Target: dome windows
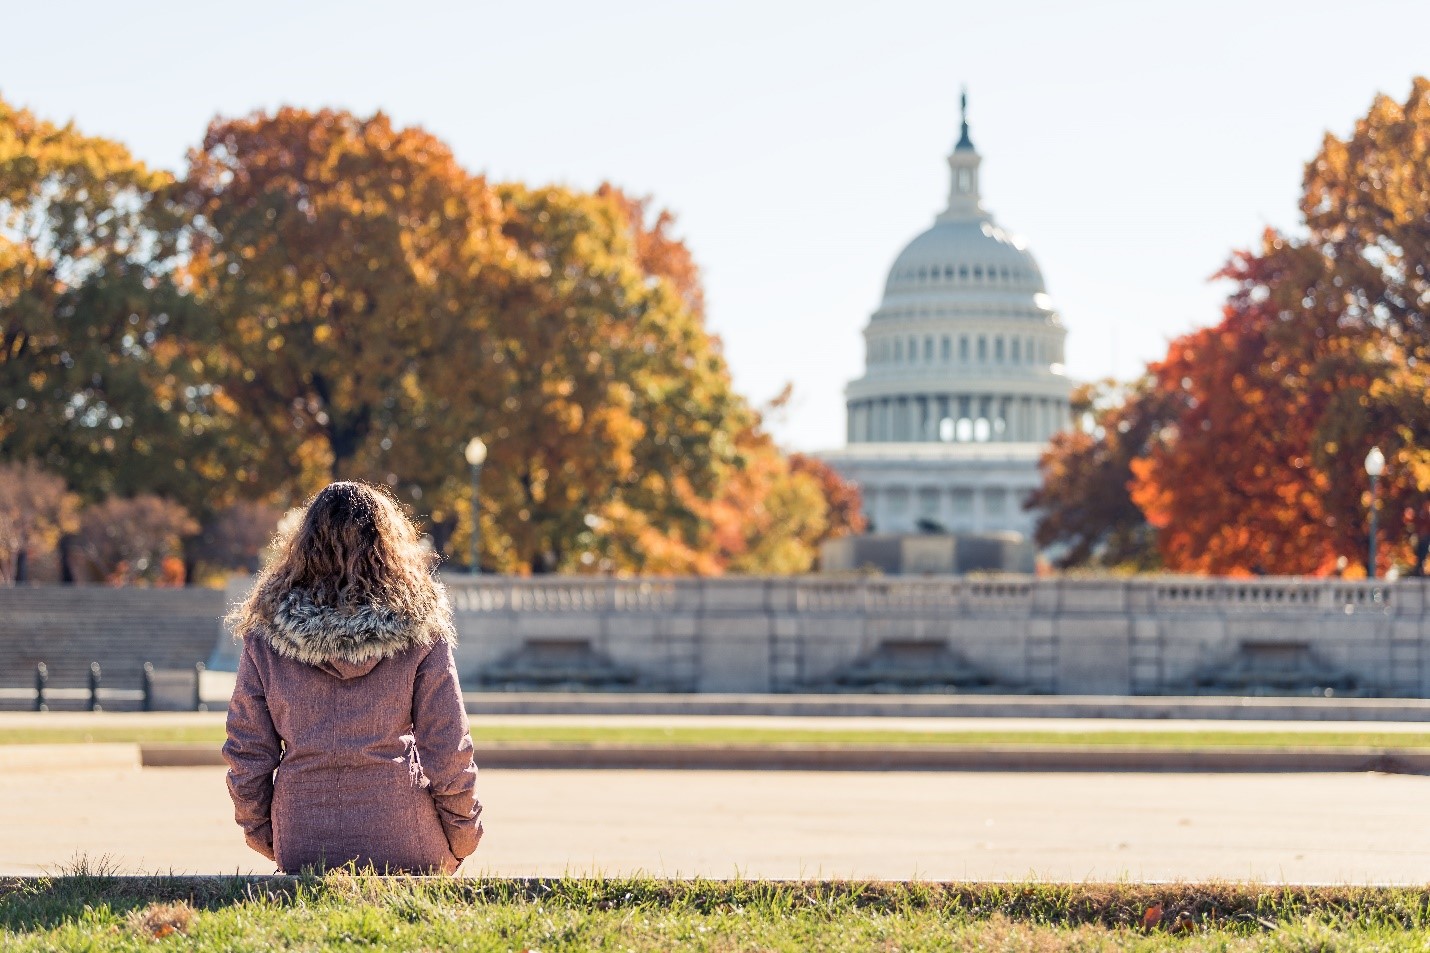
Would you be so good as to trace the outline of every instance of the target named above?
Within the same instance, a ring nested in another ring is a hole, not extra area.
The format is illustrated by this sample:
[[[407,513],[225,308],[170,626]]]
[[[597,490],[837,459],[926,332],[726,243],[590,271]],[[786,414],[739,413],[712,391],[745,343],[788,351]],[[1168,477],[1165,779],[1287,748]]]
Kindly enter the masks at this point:
[[[934,263],[891,270],[889,284],[891,288],[909,284],[921,284],[949,282],[974,282],[1003,283],[1008,285],[1023,286],[1037,281],[1037,276],[1026,269],[1014,266],[984,263],[975,264],[959,263],[940,264]],[[1038,293],[1038,298],[1046,300],[1046,295]],[[1039,306],[1044,306],[1040,300]]]

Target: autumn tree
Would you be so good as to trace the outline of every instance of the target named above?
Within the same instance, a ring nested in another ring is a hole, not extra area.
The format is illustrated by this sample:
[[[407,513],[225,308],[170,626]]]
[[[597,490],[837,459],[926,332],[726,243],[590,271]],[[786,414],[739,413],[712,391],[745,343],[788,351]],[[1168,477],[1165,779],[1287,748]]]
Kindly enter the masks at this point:
[[[285,513],[281,508],[267,503],[243,500],[217,511],[200,532],[188,551],[194,563],[211,570],[241,570],[255,573],[260,567],[261,554],[274,538],[280,520]]]
[[[95,577],[114,584],[182,585],[184,581],[183,538],[198,532],[199,526],[182,507],[175,503],[149,494],[142,494],[131,498],[113,497],[87,508],[81,516],[78,552]]]
[[[1124,387],[1111,380],[1078,386],[1070,400],[1073,419],[1083,424],[1057,433],[1039,460],[1042,484],[1025,502],[1025,508],[1038,514],[1034,537],[1038,547],[1055,552],[1054,563],[1061,568],[1080,566],[1123,567],[1142,571],[1158,567],[1155,533],[1130,495],[1133,462],[1145,453],[1153,436],[1163,427],[1176,400],[1158,391],[1152,378],[1145,378]]]
[[[454,360],[433,390],[456,406],[477,409],[466,421],[459,412],[439,418],[448,435],[430,444],[458,448],[469,434],[481,434],[490,447],[482,501],[483,539],[494,567],[510,571],[713,570],[699,550],[705,523],[694,503],[714,498],[737,457],[734,439],[750,412],[733,390],[718,347],[673,282],[645,270],[636,252],[635,232],[626,206],[608,196],[508,185],[501,187],[504,237],[512,243],[504,266],[473,292],[484,304],[454,350]],[[471,524],[463,522],[453,546],[459,551]],[[425,439],[416,428],[400,439]]]
[[[90,501],[111,493],[160,492],[199,507],[222,498],[222,412],[195,359],[208,337],[208,327],[181,279],[184,216],[167,198],[170,176],[148,169],[119,144],[52,124],[0,100],[0,459],[35,459]]]
[[[841,476],[833,467],[816,457],[796,452],[788,455],[790,473],[808,476],[818,486],[826,508],[826,530],[818,542],[864,532],[868,524],[864,516],[862,495],[857,485]]]
[[[1430,79],[1417,77],[1404,104],[1379,95],[1348,140],[1327,135],[1319,155],[1307,166],[1301,210],[1309,230],[1306,244],[1320,254],[1329,275],[1315,299],[1334,316],[1339,336],[1359,355],[1362,374],[1354,386],[1338,385],[1335,401],[1323,424],[1317,461],[1330,478],[1327,506],[1340,517],[1344,550],[1355,557],[1364,551],[1368,490],[1362,462],[1370,446],[1379,444],[1389,461],[1382,483],[1381,571],[1396,563],[1419,571],[1430,549],[1430,228]]]
[[[0,586],[27,581],[27,565],[29,561],[54,550],[64,534],[74,532],[78,526],[78,500],[69,491],[63,479],[44,470],[31,460],[20,463],[0,463]]]
[[[1258,253],[1237,255],[1224,274],[1237,282],[1221,324],[1174,341],[1165,360],[1152,367],[1161,392],[1180,397],[1181,410],[1135,468],[1134,499],[1158,528],[1162,558],[1173,569],[1223,573],[1271,572],[1324,574],[1360,562],[1366,550],[1368,483],[1362,461],[1373,444],[1387,453],[1381,572],[1394,563],[1416,566],[1430,547],[1426,496],[1430,491],[1430,381],[1425,370],[1430,349],[1423,304],[1430,299],[1430,240],[1423,224],[1430,219],[1430,81],[1418,78],[1404,105],[1380,96],[1348,141],[1329,136],[1306,172],[1302,209],[1307,228],[1303,238],[1268,233]]]
[[[342,111],[287,109],[214,123],[190,157],[188,175],[175,192],[193,218],[191,273],[221,332],[211,363],[212,381],[237,409],[246,464],[234,475],[252,496],[278,494],[295,501],[334,478],[359,477],[384,483],[417,478],[391,457],[391,434],[442,408],[427,392],[434,364],[454,359],[454,339],[474,302],[470,292],[497,242],[496,201],[482,180],[465,173],[442,142],[418,128],[397,129],[383,113],[364,119]],[[440,469],[451,472],[456,450],[447,447]]]
[[[506,571],[796,571],[808,565],[819,539],[851,523],[830,524],[829,476],[790,465],[763,430],[759,415],[734,391],[717,339],[705,329],[699,271],[668,213],[607,185],[594,194],[513,184],[496,188],[461,169],[443,143],[419,129],[397,129],[385,116],[291,109],[213,122],[180,181],[136,164],[120,146],[47,125],[7,106],[0,119],[0,315],[6,332],[0,373],[0,453],[44,460],[92,500],[114,496],[132,523],[143,511],[170,528],[192,525],[145,494],[171,499],[204,525],[185,529],[187,565],[251,562],[256,526],[336,477],[386,483],[425,521],[439,549],[464,553],[475,517],[481,522],[485,566]],[[103,575],[153,574],[158,548],[123,554],[99,528],[96,508],[83,531],[84,551]],[[480,504],[475,511],[460,448],[479,434],[491,448]]]

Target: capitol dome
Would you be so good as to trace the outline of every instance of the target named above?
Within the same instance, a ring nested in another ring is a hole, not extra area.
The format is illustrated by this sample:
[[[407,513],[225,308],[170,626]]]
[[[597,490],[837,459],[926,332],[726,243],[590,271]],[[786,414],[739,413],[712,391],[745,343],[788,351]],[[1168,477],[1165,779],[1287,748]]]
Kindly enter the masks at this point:
[[[989,292],[1045,294],[1041,272],[1024,242],[987,220],[939,221],[916,238],[899,254],[891,269],[885,287],[885,301],[892,295],[922,295],[941,292],[965,292],[974,282]]]
[[[965,95],[961,136],[948,158],[950,185],[946,208],[898,254],[888,274],[881,301],[865,328],[865,373],[847,385],[847,446],[821,456],[862,490],[867,518],[880,532],[1011,531],[1030,536],[1033,518],[1020,504],[1041,482],[1037,463],[1051,436],[1068,425],[1070,385],[1062,363],[1065,331],[1038,264],[1024,242],[1000,226],[982,204],[978,178],[982,159],[970,139]]]
[[[897,256],[888,274],[882,300],[866,328],[866,373],[848,386],[848,443],[1043,443],[1067,422],[1069,385],[1063,369],[1064,330],[1037,263],[1024,242],[998,225],[982,204],[979,184],[980,156],[969,137],[965,100],[962,136],[947,159],[951,172],[948,202],[931,227],[914,238]]]

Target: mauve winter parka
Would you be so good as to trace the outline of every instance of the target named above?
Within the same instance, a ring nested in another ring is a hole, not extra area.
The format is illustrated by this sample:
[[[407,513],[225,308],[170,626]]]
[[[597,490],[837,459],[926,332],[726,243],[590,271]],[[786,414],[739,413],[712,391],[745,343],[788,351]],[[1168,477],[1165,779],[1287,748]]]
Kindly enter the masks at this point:
[[[475,796],[476,768],[452,650],[453,633],[444,598],[434,618],[412,619],[384,605],[342,610],[316,605],[304,591],[293,590],[266,626],[244,637],[223,752],[229,766],[227,785],[248,844],[291,874],[306,866],[329,867],[354,862],[390,872],[451,872],[475,850],[482,835],[481,807]]]

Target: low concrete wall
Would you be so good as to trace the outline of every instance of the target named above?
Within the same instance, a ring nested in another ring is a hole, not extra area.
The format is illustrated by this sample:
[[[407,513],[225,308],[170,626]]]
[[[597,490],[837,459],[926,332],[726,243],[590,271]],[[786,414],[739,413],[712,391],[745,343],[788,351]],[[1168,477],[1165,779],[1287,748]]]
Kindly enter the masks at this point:
[[[741,578],[699,579],[524,579],[448,576],[461,639],[458,656],[463,679],[476,683],[511,656],[544,644],[584,640],[614,663],[637,670],[643,688],[676,691],[786,692],[827,687],[844,668],[890,644],[944,643],[1001,690],[1067,694],[1178,694],[1197,691],[1198,682],[1256,664],[1259,657],[1312,659],[1329,680],[1349,683],[1357,693],[1406,697],[1430,697],[1430,586],[1425,579],[1351,582],[1287,578],[1244,580],[1169,578],[1113,580],[936,577],[915,579]]]

